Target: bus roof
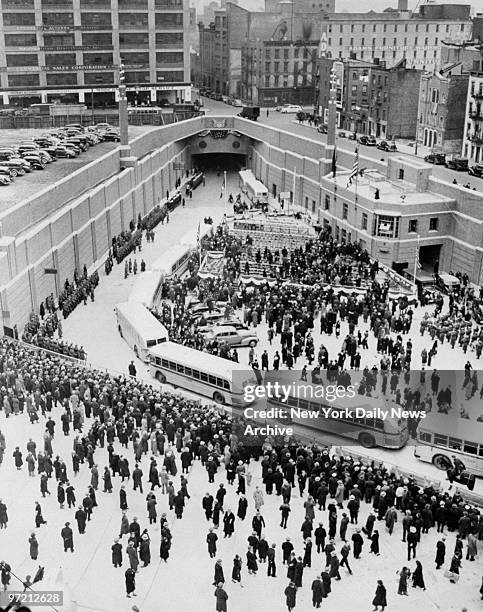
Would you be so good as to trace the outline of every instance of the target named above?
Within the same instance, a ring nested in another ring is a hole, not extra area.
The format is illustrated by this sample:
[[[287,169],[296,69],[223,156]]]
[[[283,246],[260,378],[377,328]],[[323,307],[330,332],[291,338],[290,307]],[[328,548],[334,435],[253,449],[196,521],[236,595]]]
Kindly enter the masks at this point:
[[[138,302],[149,308],[153,305],[158,288],[161,280],[161,276],[159,271],[150,270],[140,273],[135,282],[128,297],[128,302]]]
[[[162,256],[155,260],[151,266],[152,271],[159,271],[170,276],[173,265],[182,257],[192,249],[187,244],[175,244],[166,251]]]
[[[468,441],[483,442],[483,422],[478,421],[474,418],[467,419],[461,418],[454,408],[449,414],[434,412],[427,413],[425,418],[420,421],[418,428],[432,432],[463,439]]]
[[[183,364],[211,372],[215,375],[220,375],[225,377],[230,380],[234,372],[240,372],[244,371],[252,373],[251,369],[247,366],[204,352],[179,344],[168,341],[151,348],[150,353],[154,356],[177,361]]]
[[[115,308],[118,313],[123,316],[133,324],[141,336],[147,340],[152,339],[160,339],[168,337],[168,331],[164,326],[141,302],[125,302],[117,304]]]
[[[263,183],[257,180],[253,174],[251,170],[243,170],[238,172],[241,179],[245,185],[249,185],[254,192],[258,193],[262,193],[268,196],[268,190]]]

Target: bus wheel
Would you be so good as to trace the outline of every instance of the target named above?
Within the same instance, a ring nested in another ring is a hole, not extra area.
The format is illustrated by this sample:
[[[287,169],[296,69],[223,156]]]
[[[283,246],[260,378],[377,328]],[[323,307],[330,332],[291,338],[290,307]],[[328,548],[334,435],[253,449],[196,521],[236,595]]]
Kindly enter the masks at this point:
[[[257,341],[255,340],[251,340],[249,343],[249,347],[253,347],[252,348],[256,346],[257,345]]]
[[[446,471],[447,470],[451,467],[451,462],[445,455],[437,454],[432,458],[432,462],[434,466],[440,470]]]
[[[362,446],[366,448],[373,448],[375,445],[375,441],[372,435],[366,432],[364,432],[359,435],[359,441]]]
[[[159,383],[165,384],[166,382],[166,378],[164,374],[160,372],[157,372],[155,376]]]
[[[219,392],[215,392],[213,396],[214,401],[218,403],[223,404],[225,403],[225,399],[223,395]]]

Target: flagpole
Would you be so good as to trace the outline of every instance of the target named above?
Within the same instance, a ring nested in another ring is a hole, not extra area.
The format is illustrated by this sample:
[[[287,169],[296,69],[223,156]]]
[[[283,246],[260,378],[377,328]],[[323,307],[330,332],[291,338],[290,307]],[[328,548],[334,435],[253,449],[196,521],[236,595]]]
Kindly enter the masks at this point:
[[[226,220],[227,212],[227,189],[226,180],[227,174],[225,170],[224,172],[224,188],[223,186],[224,192],[224,208],[225,218]]]
[[[419,261],[420,236],[418,233],[417,238],[417,243],[415,257],[414,266],[414,270],[413,275],[415,285],[416,283],[416,277],[417,269]]]
[[[294,166],[293,175],[293,193],[292,200],[294,210],[295,212],[295,200],[296,182],[296,166]]]

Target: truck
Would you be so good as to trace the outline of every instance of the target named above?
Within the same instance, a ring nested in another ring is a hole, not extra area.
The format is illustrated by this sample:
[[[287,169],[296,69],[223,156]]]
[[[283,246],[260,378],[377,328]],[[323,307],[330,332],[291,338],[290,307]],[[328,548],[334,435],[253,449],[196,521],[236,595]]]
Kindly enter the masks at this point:
[[[256,106],[244,106],[242,110],[238,115],[239,117],[246,118],[251,120],[256,121],[260,115],[260,107]]]

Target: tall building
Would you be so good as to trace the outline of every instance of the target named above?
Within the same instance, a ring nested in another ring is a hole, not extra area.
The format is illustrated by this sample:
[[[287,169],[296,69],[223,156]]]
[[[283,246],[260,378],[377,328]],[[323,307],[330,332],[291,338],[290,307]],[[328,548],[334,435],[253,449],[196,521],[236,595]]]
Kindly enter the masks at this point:
[[[326,15],[335,9],[335,0],[302,0],[298,2],[266,0],[265,11],[249,11],[231,2],[226,2],[226,9],[215,10],[214,20],[211,24],[199,24],[201,64],[206,84],[220,93],[242,97],[242,48],[258,41],[287,41],[307,40],[316,41],[320,40],[321,24]],[[206,44],[200,43],[203,38]],[[247,80],[245,76],[244,81],[246,86]]]
[[[188,0],[1,0],[0,43],[0,101],[5,105],[25,105],[56,100],[109,106],[115,102],[118,65],[124,63],[128,98],[131,103],[152,103],[184,101],[190,98],[189,41],[185,33],[189,26],[189,13]]]
[[[381,13],[371,11],[367,13],[332,13],[328,15],[321,35],[326,41],[327,55],[335,59],[355,58],[364,61],[372,62],[376,59],[386,62],[389,67],[398,63],[404,59],[408,68],[416,68],[422,70],[433,70],[438,68],[440,64],[441,42],[445,40],[458,41],[466,41],[471,37],[472,23],[470,16],[470,5],[436,4],[421,5],[417,12],[408,11],[406,0],[400,0],[398,10],[387,10]]]
[[[462,155],[470,160],[470,162],[483,163],[483,72],[470,73],[466,108]]]
[[[421,77],[421,84],[419,96],[418,126],[417,139],[418,143],[439,152],[459,155],[461,151],[465,119],[465,112],[468,88],[469,74],[462,72],[462,64],[458,62],[454,64],[450,64],[436,73],[423,73]]]
[[[337,76],[339,81],[338,116],[338,126],[349,131],[388,139],[399,138],[414,138],[416,133],[418,110],[418,101],[421,72],[413,68],[407,68],[404,60],[389,69],[384,63],[377,60],[373,63],[353,59],[342,62],[328,58],[319,58],[318,105],[320,115],[326,122],[330,85],[330,72],[334,64],[341,66],[341,74]]]

